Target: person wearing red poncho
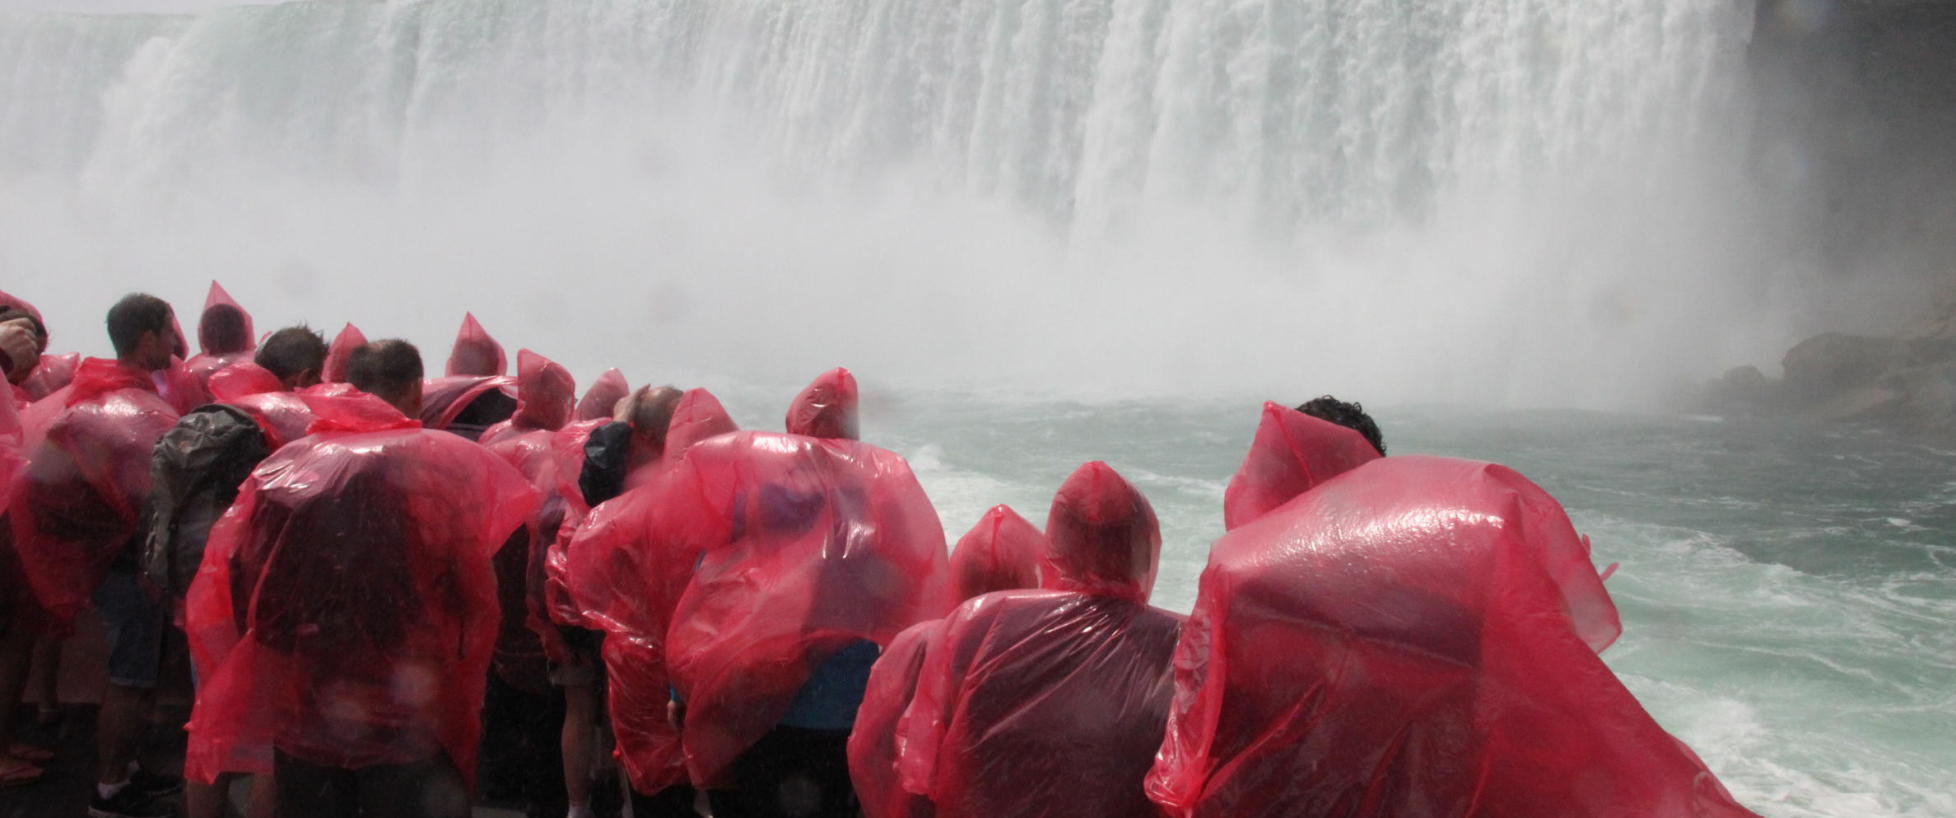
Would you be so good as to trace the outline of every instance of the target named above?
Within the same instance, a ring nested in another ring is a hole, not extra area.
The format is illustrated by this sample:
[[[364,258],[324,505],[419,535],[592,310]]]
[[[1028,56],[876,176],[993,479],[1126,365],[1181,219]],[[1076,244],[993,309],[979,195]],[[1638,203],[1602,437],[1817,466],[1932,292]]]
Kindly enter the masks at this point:
[[[503,347],[489,334],[472,313],[468,313],[458,333],[445,368],[445,375],[449,377],[497,377],[505,375],[507,368],[507,358]]]
[[[296,391],[318,385],[324,381],[324,373],[330,349],[319,332],[303,324],[280,329],[269,336],[256,349],[251,362],[276,377],[283,391]]]
[[[214,531],[186,605],[186,626],[201,666],[215,668],[200,690],[189,726],[186,773],[205,782],[224,772],[274,772],[281,818],[369,816],[466,816],[480,728],[479,713],[498,622],[493,554],[534,510],[537,495],[520,473],[483,448],[451,434],[422,429],[415,420],[422,374],[419,353],[404,341],[380,341],[361,348],[352,358],[349,376],[356,391],[315,391],[305,395],[317,415],[308,438],[283,448],[262,463]]]
[[[565,813],[568,796],[560,748],[563,719],[561,691],[551,685],[546,638],[533,625],[529,603],[532,583],[541,582],[540,570],[533,581],[532,568],[541,566],[541,550],[558,535],[565,507],[553,497],[555,485],[553,440],[570,420],[576,395],[574,379],[566,368],[526,348],[517,353],[517,406],[511,418],[485,430],[479,442],[523,474],[542,499],[535,515],[497,552],[495,563],[501,619],[484,713],[483,768],[486,798],[523,804],[526,813],[536,815]]]
[[[919,623],[901,633],[874,664],[847,748],[851,778],[866,818],[929,818],[935,812],[929,799],[902,789],[898,767],[897,732],[901,716],[910,705],[930,642],[942,631],[943,619]],[[954,598],[960,602],[993,592],[1040,587],[1040,565],[1050,559],[1050,543],[1041,531],[1004,504],[992,507],[954,547],[950,560]]]
[[[1747,816],[1693,753],[1657,726],[1597,656],[1620,632],[1614,608],[1581,538],[1558,503],[1527,479],[1503,466],[1448,458],[1404,456],[1374,460],[1296,487],[1298,495],[1238,525],[1216,543],[1176,654],[1175,702],[1147,791],[1169,816],[1184,817],[1479,815],[1555,818],[1571,816]]]
[[[47,333],[38,315],[15,307],[0,309],[0,369],[4,371],[10,394],[8,402],[19,406],[30,400],[22,384],[37,371],[47,344]]]
[[[53,751],[14,740],[14,720],[36,655],[54,656],[56,640],[42,631],[43,616],[20,569],[8,523],[0,518],[0,788],[34,783],[44,775],[40,765],[53,759]],[[54,358],[44,355],[49,337],[39,311],[27,302],[0,291],[0,368],[5,370],[7,395],[0,396],[0,509],[5,509],[15,478],[26,465],[21,449],[22,433],[18,411],[48,393],[48,369]]]
[[[199,354],[188,359],[184,365],[185,371],[207,386],[212,375],[230,365],[252,361],[256,341],[251,317],[217,282],[212,281],[198,325]]]
[[[1046,528],[1052,551],[1045,573],[1049,590],[994,593],[967,602],[949,617],[929,647],[911,705],[901,719],[900,775],[905,789],[930,799],[938,816],[1147,816],[1156,813],[1141,788],[1165,722],[1171,689],[1170,657],[1183,618],[1146,604],[1154,580],[1161,540],[1155,516],[1147,500],[1105,463],[1093,462],[1080,467],[1057,492]]]
[[[677,518],[673,541],[702,551],[701,561],[672,618],[665,654],[680,715],[686,766],[695,785],[705,786],[717,816],[852,815],[856,809],[847,771],[846,742],[879,649],[911,624],[943,616],[950,602],[946,552],[940,521],[905,461],[894,453],[849,439],[749,431],[715,437],[690,449],[670,478],[693,493],[666,506]],[[791,428],[853,431],[853,408],[853,379],[839,369],[817,383],[835,383],[851,393],[823,398],[820,410],[803,413],[807,392],[790,411]],[[806,427],[792,421],[810,415],[827,417]]]
[[[689,513],[690,484],[670,478],[671,466],[696,442],[736,430],[734,422],[708,391],[697,388],[681,395],[669,387],[641,390],[617,408],[632,429],[664,431],[631,434],[633,451],[649,460],[641,465],[634,487],[596,507],[568,543],[558,564],[564,595],[577,610],[577,621],[597,630],[579,641],[580,650],[590,650],[602,635],[602,667],[608,679],[610,720],[618,742],[618,753],[632,791],[633,812],[640,818],[677,818],[694,815],[695,790],[687,784],[677,731],[669,718],[671,684],[665,661],[665,636],[700,555],[698,549],[675,539],[674,516]],[[583,712],[589,704],[566,709]],[[590,692],[567,686],[585,697]]]
[[[1258,428],[1247,456],[1227,486],[1224,503],[1224,528],[1232,530],[1255,520],[1326,480],[1384,455],[1384,446],[1376,425],[1358,404],[1344,403],[1325,395],[1293,410],[1271,403],[1265,403]]]
[[[14,742],[14,723],[33,645],[39,634],[37,630],[15,617],[13,596],[26,592],[12,553],[11,538],[0,522],[0,709],[0,781],[0,788],[29,784],[39,780],[45,772],[37,765],[53,758],[44,748]],[[10,501],[16,477],[26,465],[20,453],[20,426],[14,399],[0,400],[0,509],[4,509]],[[4,314],[0,314],[0,324],[4,324]]]
[[[148,493],[150,452],[157,440],[177,421],[177,411],[158,394],[159,383],[171,369],[177,337],[170,305],[149,295],[133,294],[121,299],[108,313],[107,327],[117,360],[84,360],[71,385],[32,406],[23,417],[28,467],[20,477],[8,513],[17,554],[26,579],[53,632],[66,633],[78,613],[93,600],[108,632],[108,681],[97,729],[98,787],[90,810],[106,815],[156,815],[164,807],[152,797],[179,789],[182,782],[132,770],[160,671],[167,612],[138,586],[138,552],[144,536],[143,508]]]
[[[347,323],[329,344],[329,350],[321,375],[322,383],[343,383],[347,380],[348,366],[353,352],[367,343],[367,339],[362,331],[351,323]]]

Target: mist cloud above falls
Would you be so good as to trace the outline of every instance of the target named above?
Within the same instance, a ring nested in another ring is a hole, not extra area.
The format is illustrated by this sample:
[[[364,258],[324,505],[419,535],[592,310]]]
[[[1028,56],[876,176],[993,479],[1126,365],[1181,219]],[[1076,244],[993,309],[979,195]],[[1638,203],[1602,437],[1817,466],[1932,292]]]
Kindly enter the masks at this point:
[[[838,363],[885,382],[1082,397],[1348,392],[1368,399],[1609,406],[1649,404],[1670,380],[1770,354],[1788,331],[1746,270],[1757,268],[1725,158],[1593,121],[1620,106],[1579,96],[1558,103],[1597,110],[1525,111],[1506,89],[1456,78],[1466,68],[1599,83],[1658,112],[1717,68],[1719,31],[1701,31],[1703,51],[1668,74],[1627,72],[1638,37],[1595,45],[1568,64],[1511,64],[1448,39],[1427,51],[1491,64],[1391,66],[1290,98],[1204,87],[1207,62],[1258,51],[1249,42],[1152,59],[1143,18],[1069,22],[1092,48],[1047,65],[960,51],[997,33],[976,22],[885,32],[893,42],[955,29],[954,42],[866,58],[841,1],[797,6],[803,38],[765,37],[763,4],[671,4],[662,20],[642,2],[539,6],[482,0],[413,4],[307,4],[158,23],[149,38],[82,31],[48,56],[101,55],[40,95],[13,96],[0,138],[34,166],[1,168],[0,209],[16,239],[0,244],[10,286],[55,312],[58,340],[100,351],[99,312],[122,291],[144,287],[193,308],[209,278],[219,279],[269,326],[302,318],[330,332],[351,319],[374,337],[405,334],[435,356],[470,309],[504,341],[562,359],[584,378],[617,364],[639,381],[707,376],[792,383]],[[1458,119],[1415,105],[1421,82],[1482,107]],[[1611,10],[1586,2],[1541,7],[1545,26]],[[1193,3],[1164,3],[1176,27],[1206,25]],[[75,88],[91,88],[101,116],[75,117]],[[1395,60],[1419,51],[1388,43],[1352,59]],[[1018,74],[976,77],[976,65],[1010,65]],[[1298,131],[1273,137],[1255,124],[1282,121]],[[905,0],[864,3],[923,13]],[[1669,0],[1687,13],[1711,0]]]

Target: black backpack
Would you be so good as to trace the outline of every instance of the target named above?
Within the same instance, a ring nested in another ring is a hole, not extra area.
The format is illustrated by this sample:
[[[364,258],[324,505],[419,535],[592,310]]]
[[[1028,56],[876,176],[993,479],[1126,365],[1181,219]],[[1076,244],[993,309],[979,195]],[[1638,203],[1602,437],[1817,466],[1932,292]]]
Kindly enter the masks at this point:
[[[151,463],[152,486],[147,509],[151,526],[142,551],[142,572],[147,584],[171,598],[182,599],[199,569],[211,529],[235,501],[247,477],[272,452],[265,434],[249,414],[232,407],[214,404],[201,407],[183,416],[154,446]]]

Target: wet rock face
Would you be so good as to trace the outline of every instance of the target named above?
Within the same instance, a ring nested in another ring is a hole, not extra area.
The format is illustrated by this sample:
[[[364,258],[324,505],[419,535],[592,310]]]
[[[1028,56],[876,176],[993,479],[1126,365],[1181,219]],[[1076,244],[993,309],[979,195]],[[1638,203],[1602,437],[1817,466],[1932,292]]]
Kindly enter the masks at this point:
[[[1897,336],[1874,336],[1827,333],[1811,337],[1792,348],[1782,359],[1783,378],[1773,379],[1754,366],[1739,366],[1705,386],[1700,407],[1705,411],[1730,416],[1791,416],[1823,421],[1881,424],[1908,433],[1956,438],[1956,296],[1928,309]]]
[[[1791,401],[1825,403],[1842,396],[1875,387],[1884,376],[1907,358],[1907,345],[1902,339],[1826,333],[1808,339],[1795,346],[1783,358],[1784,396]]]

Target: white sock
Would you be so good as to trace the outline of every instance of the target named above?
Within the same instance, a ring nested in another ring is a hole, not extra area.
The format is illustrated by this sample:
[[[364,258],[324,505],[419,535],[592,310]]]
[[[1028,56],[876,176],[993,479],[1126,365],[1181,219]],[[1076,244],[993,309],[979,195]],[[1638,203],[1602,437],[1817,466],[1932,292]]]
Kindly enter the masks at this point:
[[[595,814],[588,804],[571,804],[569,808],[566,818],[594,818]]]
[[[111,800],[130,784],[129,780],[126,778],[122,781],[115,784],[104,784],[98,783],[96,786],[98,797],[104,800]]]

